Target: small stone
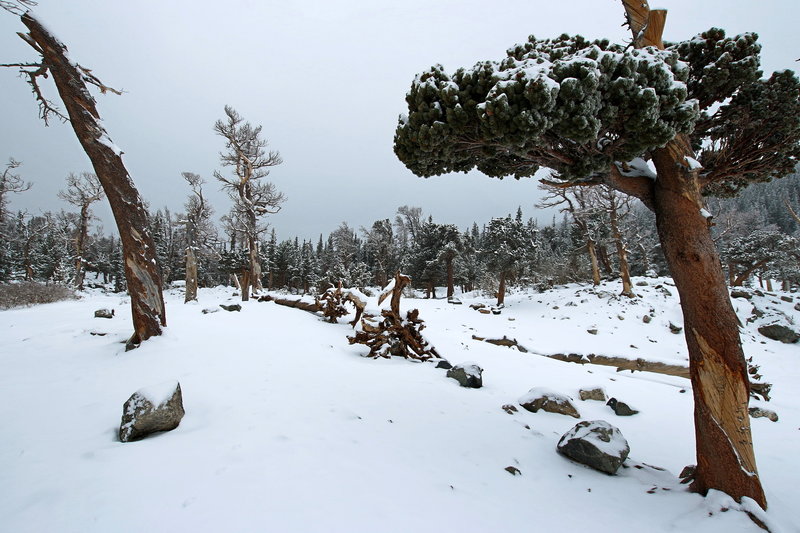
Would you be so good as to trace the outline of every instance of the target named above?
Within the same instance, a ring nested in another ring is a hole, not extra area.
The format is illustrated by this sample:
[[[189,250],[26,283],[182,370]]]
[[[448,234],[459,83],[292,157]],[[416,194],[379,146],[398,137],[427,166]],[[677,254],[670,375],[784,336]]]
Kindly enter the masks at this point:
[[[113,309],[111,310],[103,308],[104,309],[99,309],[94,312],[94,317],[97,318],[103,318],[110,319],[114,317],[114,311]]]
[[[749,413],[752,418],[759,418],[764,417],[768,419],[773,422],[778,422],[779,418],[776,412],[771,410],[758,407],[749,407]]]
[[[790,303],[794,301],[793,297],[789,296],[780,296],[780,298],[782,301]]]
[[[618,320],[622,321],[626,319],[621,315],[617,315]]]
[[[454,297],[452,297],[448,299],[448,303],[450,303],[456,305],[462,305],[462,302],[458,299]]]
[[[696,465],[688,465],[683,468],[678,477],[681,479],[681,484],[685,484],[689,483],[694,480],[695,475],[696,471]]]
[[[645,281],[644,280],[636,282],[636,286],[644,287],[650,285]]]
[[[448,369],[448,370],[453,368],[453,365],[448,361],[445,359],[441,359],[436,362],[436,364],[435,368],[444,369]]]
[[[230,312],[237,311],[235,312],[240,312],[242,308],[240,304],[234,304],[230,305],[220,304],[219,308],[220,307],[225,310]]]
[[[527,410],[536,413],[541,409],[547,412],[580,418],[580,414],[573,404],[570,397],[543,387],[536,387],[531,389],[528,393],[519,399],[518,403]]]
[[[632,408],[627,404],[616,399],[612,397],[608,401],[606,405],[610,406],[617,416],[631,416],[640,412]]]
[[[556,305],[555,304],[552,308],[553,310],[557,310],[561,308],[560,307]]]
[[[579,392],[580,399],[583,401],[590,400],[601,401],[606,402],[606,395],[604,389],[601,387],[595,387],[593,388],[580,389]]]
[[[518,411],[517,407],[511,404],[506,404],[502,406],[502,409],[508,414],[513,414],[517,412],[519,412]]]
[[[466,363],[464,364],[458,364],[447,371],[447,377],[454,379],[463,387],[470,388],[482,388],[482,373],[483,369],[476,364]]]
[[[202,314],[206,314],[215,313],[219,311],[219,309],[217,308],[206,308],[201,310]]]
[[[646,324],[650,323],[652,319],[653,318],[649,315],[644,315],[642,318],[643,322]]]
[[[798,311],[800,311],[800,303],[796,303],[798,304],[795,304],[794,309]]]
[[[594,328],[590,329],[585,330],[588,331],[586,332],[592,335],[596,335],[598,334],[598,330]]]
[[[614,475],[628,456],[630,448],[619,429],[602,420],[580,422],[561,437],[557,446],[557,451],[568,458],[602,472]]]
[[[484,308],[480,308],[479,310],[478,308],[479,313],[484,314],[491,314],[492,311],[489,309]]]
[[[732,290],[731,293],[731,298],[741,298],[748,299],[748,300],[752,298],[752,296],[749,292],[742,290]]]
[[[494,315],[500,315],[501,313],[501,308],[493,307],[491,309],[491,313]]]
[[[757,329],[759,333],[768,338],[788,344],[796,343],[800,338],[800,334],[799,334],[790,328],[779,324],[769,324],[771,325],[762,326]]]
[[[479,310],[485,307],[486,306],[482,303],[474,303],[469,305],[470,308],[475,310]]]
[[[671,322],[669,322],[669,326],[670,332],[674,334],[680,334],[683,328],[674,324]]]
[[[512,466],[507,466],[504,470],[515,476],[517,475],[521,475],[521,471],[516,467]]]

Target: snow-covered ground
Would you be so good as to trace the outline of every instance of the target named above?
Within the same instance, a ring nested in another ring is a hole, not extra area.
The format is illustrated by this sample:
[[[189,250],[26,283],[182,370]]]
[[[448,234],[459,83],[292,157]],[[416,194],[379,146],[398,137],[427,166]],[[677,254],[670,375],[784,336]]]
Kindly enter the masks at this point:
[[[468,306],[473,302],[493,303],[487,298],[462,296],[460,306],[441,300],[403,299],[405,308],[418,307],[427,326],[423,333],[450,363],[475,362],[483,368],[483,389],[464,389],[430,363],[364,358],[365,346],[349,346],[347,324],[331,325],[306,312],[252,300],[239,312],[222,311],[217,305],[237,302],[230,288],[201,289],[198,303],[184,305],[180,288],[166,292],[168,327],[164,334],[127,353],[123,343],[132,330],[127,297],[92,292],[76,300],[0,312],[0,532],[194,531],[357,532],[671,531],[725,532],[761,530],[721,494],[702,499],[678,483],[677,473],[694,459],[692,396],[688,379],[563,362],[536,355],[556,353],[600,354],[687,364],[683,335],[670,332],[669,324],[683,326],[676,291],[663,277],[636,288],[639,299],[618,298],[618,283],[510,294],[500,315],[482,314]],[[800,314],[780,293],[733,301],[741,319],[746,353],[774,386],[771,402],[753,402],[778,412],[781,420],[752,419],[757,461],[770,505],[768,516],[774,531],[800,532],[796,507],[800,441],[800,347],[767,340],[755,328],[774,319],[798,329]],[[533,387],[544,387],[573,397],[583,420],[606,420],[621,430],[632,450],[624,468],[611,477],[558,456],[555,443],[579,420],[558,414],[503,411]],[[134,443],[120,443],[117,436],[123,404],[135,390],[175,380],[182,386],[186,415],[178,428]],[[618,417],[602,402],[578,400],[578,388],[597,385],[641,412],[633,417]],[[529,353],[474,340],[471,336],[515,338]],[[105,307],[116,310],[114,319],[94,318],[93,311]],[[754,304],[766,315],[748,324]],[[507,466],[517,467],[522,475],[510,475]]]

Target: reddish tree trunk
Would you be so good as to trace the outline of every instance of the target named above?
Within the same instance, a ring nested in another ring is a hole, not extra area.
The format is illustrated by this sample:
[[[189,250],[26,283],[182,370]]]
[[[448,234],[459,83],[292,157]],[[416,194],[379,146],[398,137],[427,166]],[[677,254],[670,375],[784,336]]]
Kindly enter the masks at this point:
[[[610,201],[610,208],[609,212],[610,224],[614,240],[618,258],[619,266],[619,270],[623,286],[621,295],[629,297],[635,297],[632,286],[627,258],[627,252],[619,225],[617,202],[613,196]]]
[[[695,156],[685,135],[680,135],[664,147],[653,151],[653,161],[658,175],[653,188],[653,204],[660,241],[679,295],[684,318],[684,329],[690,361],[690,372],[693,390],[697,465],[692,489],[704,494],[710,489],[721,490],[740,502],[743,497],[750,497],[766,510],[767,503],[757,471],[751,434],[748,408],[750,384],[738,329],[738,318],[733,309],[719,258],[706,221],[700,211],[703,206],[698,177],[699,170],[690,170],[687,158]],[[646,0],[623,0],[636,47],[653,46],[663,49],[662,33],[666,19],[666,10],[650,10]]]
[[[706,221],[701,212],[702,202],[696,176],[684,166],[675,164],[685,144],[673,140],[667,147],[653,151],[653,158],[658,174],[654,190],[655,209],[658,232],[669,267],[679,293],[690,362],[690,371],[694,397],[697,467],[692,488],[702,493],[715,488],[739,500],[746,495],[766,509],[766,499],[757,473],[748,413],[749,381],[738,329],[738,319],[732,307],[720,261]]]
[[[94,100],[90,95],[84,81],[84,74],[66,56],[66,47],[51,34],[35,19],[26,13],[20,19],[30,31],[30,38],[36,45],[52,75],[60,96],[68,113],[73,130],[90,160],[107,196],[118,227],[123,248],[123,260],[128,289],[131,299],[134,332],[127,344],[128,350],[154,335],[161,335],[161,327],[167,325],[162,292],[161,278],[158,271],[154,245],[148,231],[147,214],[142,201],[121,159],[121,152],[114,147],[101,124]]]
[[[506,289],[506,273],[501,271],[500,276],[497,303],[498,306],[504,305],[504,300]]]

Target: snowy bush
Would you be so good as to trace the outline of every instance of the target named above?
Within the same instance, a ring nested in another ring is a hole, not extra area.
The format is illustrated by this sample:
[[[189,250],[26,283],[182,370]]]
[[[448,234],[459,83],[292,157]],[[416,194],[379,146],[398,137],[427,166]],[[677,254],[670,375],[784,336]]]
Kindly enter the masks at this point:
[[[48,303],[76,298],[75,292],[71,289],[62,285],[54,284],[43,284],[32,282],[26,282],[22,283],[12,283],[0,284],[0,309],[6,309],[17,307]]]

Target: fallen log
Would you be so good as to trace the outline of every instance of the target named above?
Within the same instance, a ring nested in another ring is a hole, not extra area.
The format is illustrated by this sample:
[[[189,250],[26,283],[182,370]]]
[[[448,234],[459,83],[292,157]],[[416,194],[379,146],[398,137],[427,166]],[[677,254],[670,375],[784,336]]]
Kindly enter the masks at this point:
[[[640,358],[634,359],[593,354],[584,355],[578,354],[543,354],[535,353],[538,355],[566,362],[581,364],[593,364],[616,367],[618,372],[625,370],[636,371],[644,371],[681,377],[689,379],[689,368],[684,366],[651,361]],[[500,346],[504,346],[518,349],[521,353],[533,353],[513,339],[505,337],[498,339],[485,338],[473,335],[473,339]]]
[[[308,302],[301,299],[277,298],[273,298],[272,301],[279,305],[300,309],[312,313],[316,314],[321,311],[320,306],[317,302]]]

